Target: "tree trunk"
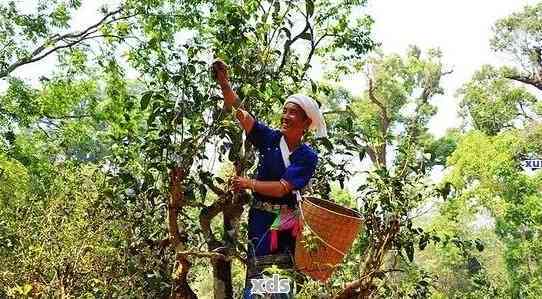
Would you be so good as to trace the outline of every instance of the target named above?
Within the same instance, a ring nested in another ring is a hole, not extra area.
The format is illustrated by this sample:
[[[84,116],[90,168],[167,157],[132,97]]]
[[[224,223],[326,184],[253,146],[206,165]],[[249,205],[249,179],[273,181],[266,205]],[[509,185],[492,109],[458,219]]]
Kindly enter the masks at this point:
[[[380,233],[381,237],[378,241],[374,243],[374,247],[366,249],[371,251],[370,252],[364,265],[364,269],[360,279],[351,283],[347,284],[344,288],[334,299],[361,298],[371,298],[375,295],[377,288],[373,282],[376,276],[381,270],[383,263],[385,257],[392,245],[392,243],[399,231],[400,227],[399,222],[395,220],[391,222],[389,227],[384,232]]]
[[[170,171],[170,197],[168,203],[168,226],[170,242],[176,253],[176,259],[173,274],[173,281],[171,289],[170,298],[179,299],[197,299],[197,297],[190,287],[187,281],[187,276],[191,265],[186,256],[186,255],[180,253],[184,250],[184,243],[182,239],[177,220],[178,212],[185,204],[184,199],[183,187],[182,183],[184,179],[184,172],[179,166]]]
[[[179,254],[176,261],[173,283],[169,299],[197,299],[196,295],[191,289],[187,281],[187,275],[191,265],[185,256]]]
[[[226,260],[220,259],[215,259],[213,262],[214,294],[214,299],[229,299],[233,298],[232,274],[231,271],[232,267],[232,263],[231,259]],[[228,252],[227,247],[234,246],[229,237],[229,233],[232,228],[230,220],[225,210],[224,209],[223,214],[224,231],[223,232],[224,236],[223,241],[224,246],[216,251],[227,256]]]
[[[232,265],[230,260],[216,259],[213,261],[214,293],[214,299],[233,299],[233,290],[231,272]]]

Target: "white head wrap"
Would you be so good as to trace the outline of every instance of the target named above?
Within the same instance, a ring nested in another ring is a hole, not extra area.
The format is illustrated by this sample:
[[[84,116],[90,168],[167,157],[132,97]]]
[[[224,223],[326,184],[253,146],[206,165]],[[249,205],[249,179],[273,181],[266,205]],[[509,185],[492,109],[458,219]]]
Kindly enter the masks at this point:
[[[322,114],[316,101],[309,97],[301,94],[295,94],[288,97],[285,102],[284,105],[288,103],[294,103],[300,106],[305,112],[307,116],[311,119],[311,123],[308,129],[312,129],[316,130],[316,137],[327,137],[327,130],[324,118]]]

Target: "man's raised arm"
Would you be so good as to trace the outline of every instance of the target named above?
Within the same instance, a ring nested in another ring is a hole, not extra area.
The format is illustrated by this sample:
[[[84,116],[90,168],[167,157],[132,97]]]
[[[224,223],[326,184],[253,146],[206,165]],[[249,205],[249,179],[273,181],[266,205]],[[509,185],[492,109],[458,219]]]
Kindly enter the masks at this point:
[[[255,120],[248,112],[241,108],[238,97],[234,90],[231,87],[227,71],[227,67],[223,61],[217,60],[212,65],[215,78],[220,86],[223,94],[225,105],[226,110],[230,111],[232,106],[237,108],[236,116],[240,123],[242,127],[247,133],[247,134],[251,131],[253,126],[254,126]]]

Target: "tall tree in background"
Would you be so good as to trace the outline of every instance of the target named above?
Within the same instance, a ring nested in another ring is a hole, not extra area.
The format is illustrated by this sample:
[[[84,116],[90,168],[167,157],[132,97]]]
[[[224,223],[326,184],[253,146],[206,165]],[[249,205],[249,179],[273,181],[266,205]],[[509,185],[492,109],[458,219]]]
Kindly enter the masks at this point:
[[[412,290],[392,291],[387,285],[399,268],[413,261],[415,243],[425,244],[420,249],[433,240],[432,235],[412,225],[411,213],[424,201],[437,196],[436,188],[427,183],[426,179],[434,165],[443,165],[447,155],[453,150],[445,140],[437,140],[428,133],[426,125],[436,110],[430,101],[443,92],[440,81],[448,72],[441,63],[441,53],[437,50],[430,50],[423,54],[419,48],[412,46],[405,56],[377,54],[366,60],[355,59],[353,63],[348,63],[351,71],[361,71],[365,76],[366,88],[360,98],[343,97],[339,106],[346,106],[346,110],[333,113],[328,117],[335,146],[342,149],[343,153],[358,156],[362,160],[368,157],[374,168],[365,174],[366,182],[359,189],[358,206],[365,220],[362,241],[354,250],[353,260],[357,262],[357,275],[338,293],[336,298],[372,297],[378,294],[389,296],[426,296],[429,291],[429,283],[425,274],[417,272]],[[348,70],[348,65],[337,69]]]
[[[474,75],[471,81],[467,82],[457,93],[462,99],[460,106],[463,117],[466,121],[476,129],[482,131],[488,135],[493,136],[504,130],[516,127],[523,127],[533,120],[536,115],[536,97],[522,86],[518,87],[517,84],[502,76],[498,70],[491,66],[485,65],[478,71]]]
[[[542,223],[540,219],[542,186],[539,173],[527,174],[522,167],[522,160],[539,157],[542,153],[542,148],[538,141],[542,127],[540,121],[540,103],[535,92],[542,90],[542,62],[541,57],[542,35],[541,18],[542,4],[527,6],[521,11],[499,20],[495,26],[495,34],[490,43],[496,52],[503,52],[512,56],[517,65],[498,69],[491,66],[484,66],[460,89],[458,94],[462,100],[461,105],[466,124],[475,129],[460,138],[458,147],[448,161],[451,171],[445,180],[453,186],[455,197],[449,204],[475,215],[479,215],[486,208],[495,222],[495,233],[503,243],[504,259],[507,270],[508,287],[503,294],[508,296],[534,298],[541,292],[541,244],[539,238]],[[530,91],[516,82],[524,83],[537,88]]]
[[[528,84],[542,91],[542,2],[532,6],[526,6],[522,11],[514,13],[498,21],[494,27],[494,36],[491,41],[491,45],[494,51],[509,54],[519,66],[519,69],[514,68],[507,71],[505,77]]]
[[[449,160],[452,171],[446,180],[454,187],[456,195],[449,203],[461,209],[471,207],[470,213],[475,214],[486,208],[495,220],[495,232],[505,245],[504,256],[510,282],[511,289],[506,291],[512,296],[525,297],[535,297],[540,291],[541,283],[540,278],[541,244],[538,236],[540,232],[540,212],[542,208],[540,192],[542,186],[539,174],[534,176],[526,175],[521,168],[518,159],[528,148],[528,134],[517,129],[512,129],[494,136],[488,136],[478,131],[474,131],[461,138],[458,147]]]

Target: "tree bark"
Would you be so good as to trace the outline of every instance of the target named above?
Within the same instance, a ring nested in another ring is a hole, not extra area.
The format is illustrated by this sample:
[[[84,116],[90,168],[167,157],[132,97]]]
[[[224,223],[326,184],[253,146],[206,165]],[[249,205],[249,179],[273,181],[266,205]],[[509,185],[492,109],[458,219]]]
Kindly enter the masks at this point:
[[[240,193],[232,194],[226,194],[224,198],[224,204],[222,208],[223,220],[224,227],[223,234],[223,238],[221,243],[223,247],[220,250],[216,251],[223,254],[226,256],[231,256],[235,250],[236,244],[238,237],[238,228],[239,220],[243,211],[243,207],[248,201],[248,194],[244,192]],[[232,269],[232,259],[226,259],[224,260],[214,260],[213,265],[214,287],[214,299],[228,299],[233,298]],[[234,162],[236,173],[238,176],[243,173],[244,165],[239,161]]]
[[[537,80],[536,78],[523,76],[517,75],[513,75],[515,76],[507,76],[507,78],[513,80],[523,83],[533,86],[542,91],[542,80]]]
[[[219,191],[220,198],[210,206],[203,208],[200,213],[200,226],[207,241],[208,251],[221,254],[227,258],[223,259],[212,259],[214,286],[214,298],[233,298],[233,288],[231,271],[232,267],[232,262],[230,258],[235,252],[235,246],[238,236],[238,222],[243,210],[243,206],[249,201],[249,195],[244,192],[233,195],[222,190],[217,189],[212,191]],[[220,241],[215,238],[210,225],[212,219],[222,212],[224,226],[223,233],[223,237]]]
[[[393,241],[399,232],[400,227],[399,222],[396,220],[390,222],[387,227],[381,232],[382,238],[375,242],[374,247],[367,249],[370,250],[364,268],[364,272],[358,280],[346,285],[343,289],[334,299],[361,298],[371,298],[375,295],[377,288],[373,281],[375,277],[378,273],[382,273],[381,270],[384,258],[391,247]]]
[[[215,259],[212,264],[213,266],[213,272],[214,282],[213,286],[214,290],[214,299],[229,299],[233,298],[233,290],[231,269],[232,269],[232,259]],[[224,234],[227,234],[229,220],[227,216],[223,213],[224,227]],[[223,246],[220,250],[216,250],[216,252],[226,255],[228,254],[227,249]]]
[[[175,267],[172,289],[171,290],[170,299],[197,299],[197,297],[190,287],[187,281],[187,276],[191,265],[190,263],[184,254],[178,254],[176,262]]]
[[[61,35],[57,34],[51,36],[42,44],[37,47],[26,57],[20,59],[0,70],[0,80],[6,77],[15,70],[20,67],[40,60],[60,50],[73,47],[86,40],[103,37],[115,37],[117,36],[99,34],[100,25],[111,24],[117,21],[127,19],[136,15],[116,16],[124,12],[122,7],[106,14],[96,23],[79,32],[72,32]]]
[[[170,295],[170,299],[197,299],[197,297],[190,287],[187,281],[187,276],[191,265],[186,255],[182,253],[185,248],[183,239],[179,230],[179,226],[177,221],[178,211],[185,205],[183,189],[182,183],[185,177],[184,171],[179,166],[170,171],[170,196],[168,204],[168,227],[170,240],[170,244],[174,247],[176,254],[176,259],[173,274],[173,282]]]

